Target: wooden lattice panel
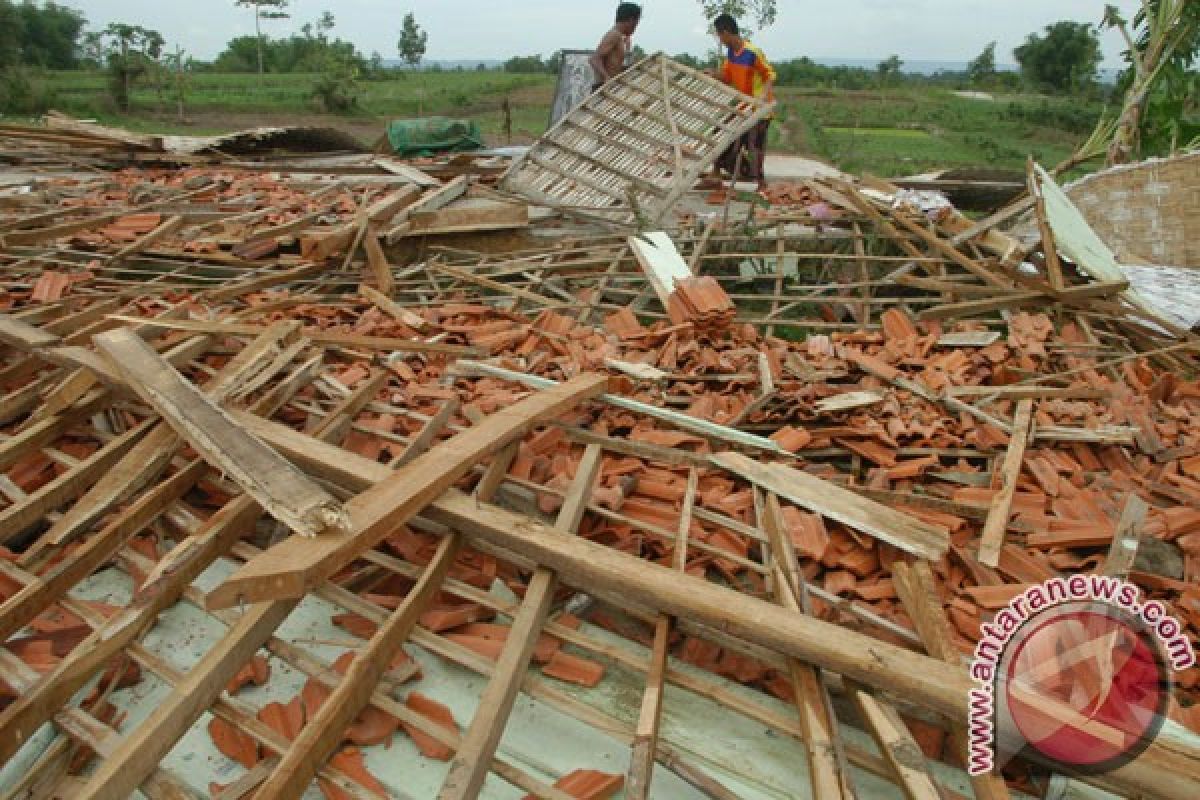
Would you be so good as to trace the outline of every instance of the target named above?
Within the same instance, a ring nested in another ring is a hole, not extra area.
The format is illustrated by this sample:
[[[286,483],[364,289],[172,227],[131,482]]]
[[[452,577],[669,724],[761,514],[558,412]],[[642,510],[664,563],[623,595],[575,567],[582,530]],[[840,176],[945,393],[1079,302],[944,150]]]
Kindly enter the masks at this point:
[[[619,223],[657,222],[730,144],[770,112],[771,104],[743,94],[710,77],[657,54],[638,63],[583,102],[542,137],[505,174],[501,186],[545,205],[571,209]]]

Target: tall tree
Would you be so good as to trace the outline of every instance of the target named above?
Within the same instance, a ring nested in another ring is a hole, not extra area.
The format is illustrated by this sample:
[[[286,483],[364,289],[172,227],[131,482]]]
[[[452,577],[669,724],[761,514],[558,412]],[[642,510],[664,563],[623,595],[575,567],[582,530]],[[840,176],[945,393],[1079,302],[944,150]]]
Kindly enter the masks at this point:
[[[1115,6],[1107,6],[1104,24],[1118,29],[1127,43],[1125,57],[1129,65],[1118,82],[1126,90],[1123,108],[1107,155],[1109,165],[1124,163],[1142,156],[1144,149],[1159,153],[1168,152],[1200,133],[1200,125],[1188,124],[1187,114],[1196,112],[1200,103],[1200,80],[1194,67],[1200,56],[1200,4],[1186,0],[1144,0],[1134,20],[1136,36],[1131,35],[1128,24]]]
[[[0,0],[0,68],[22,64],[22,44],[24,36],[24,26],[22,17],[17,7],[8,0]]]
[[[1043,35],[1032,33],[1028,35],[1025,42],[1013,51],[1024,78],[1036,87],[1061,92],[1077,91],[1093,84],[1101,58],[1100,44],[1096,28],[1092,24],[1069,21],[1061,21],[1045,27]]]
[[[418,24],[413,13],[409,11],[403,19],[402,26],[398,42],[398,51],[403,61],[411,67],[416,68],[420,63],[426,52],[427,42],[427,34]]]
[[[4,0],[0,2],[0,63],[20,64],[57,69],[69,69],[78,66],[78,51],[81,35],[86,22],[81,12],[53,2],[35,3],[28,0],[19,4]]]
[[[119,109],[126,112],[130,109],[131,92],[134,82],[152,69],[158,63],[165,41],[159,32],[139,26],[112,22],[99,36],[97,40],[105,50],[110,80],[110,90]]]
[[[892,78],[899,75],[904,62],[897,55],[893,54],[888,58],[878,63],[876,68],[880,79],[881,86],[885,87],[890,83]]]
[[[257,54],[258,60],[258,71],[261,77],[265,70],[263,51],[263,36],[261,30],[261,20],[266,19],[286,19],[290,16],[285,10],[291,0],[235,0],[236,6],[254,8],[255,34],[258,44]]]
[[[767,28],[775,22],[777,15],[777,0],[698,0],[706,18],[711,21],[721,14],[728,13],[743,23],[751,22],[756,29],[761,30]]]
[[[969,82],[974,86],[985,86],[995,79],[996,73],[995,53],[997,45],[997,41],[991,41],[979,55],[968,64],[967,71]]]

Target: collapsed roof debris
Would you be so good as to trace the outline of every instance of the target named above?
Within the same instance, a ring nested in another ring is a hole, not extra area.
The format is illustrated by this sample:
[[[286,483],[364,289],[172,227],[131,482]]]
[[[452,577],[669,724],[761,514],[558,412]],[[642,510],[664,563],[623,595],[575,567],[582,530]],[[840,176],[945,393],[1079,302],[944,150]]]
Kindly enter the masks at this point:
[[[710,797],[849,796],[848,787],[883,786],[880,796],[963,796],[962,741],[970,683],[964,665],[989,617],[1033,583],[1090,570],[1129,578],[1200,636],[1200,345],[1187,324],[1101,253],[1045,178],[1033,204],[1037,236],[1021,240],[998,230],[1018,209],[977,222],[880,181],[824,179],[771,187],[771,207],[673,202],[756,109],[709,110],[709,84],[654,58],[580,108],[506,173],[487,155],[411,164],[365,155],[297,165],[290,159],[192,150],[183,166],[131,157],[148,151],[118,133],[59,125],[37,132],[0,127],[0,158],[36,174],[0,204],[0,785],[73,797],[297,796],[314,780],[326,797],[474,797],[578,797]],[[1165,736],[1102,783],[1130,795],[1191,798],[1200,758],[1200,687],[1193,669],[1174,686]],[[974,778],[976,797],[1040,795],[1045,769],[1018,759],[999,777]],[[690,100],[647,124],[613,114],[629,90],[654,99],[665,81]],[[613,140],[591,172],[556,157],[598,131]],[[594,193],[553,191],[530,173],[560,168]],[[685,148],[662,147],[685,139],[678,113],[705,122]],[[633,153],[658,173],[622,173]]]

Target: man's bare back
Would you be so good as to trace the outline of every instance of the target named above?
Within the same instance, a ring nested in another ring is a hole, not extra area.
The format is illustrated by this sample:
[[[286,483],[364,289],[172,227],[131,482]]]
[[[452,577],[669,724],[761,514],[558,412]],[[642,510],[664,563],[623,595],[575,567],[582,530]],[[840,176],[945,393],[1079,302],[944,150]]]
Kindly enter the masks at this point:
[[[602,84],[619,74],[623,70],[627,51],[626,44],[626,36],[615,27],[605,34],[595,52],[592,61],[596,85]]]
[[[624,70],[626,57],[630,47],[631,39],[637,28],[641,17],[641,8],[637,3],[623,2],[617,8],[615,26],[604,35],[589,61],[594,74],[593,91],[598,88]]]

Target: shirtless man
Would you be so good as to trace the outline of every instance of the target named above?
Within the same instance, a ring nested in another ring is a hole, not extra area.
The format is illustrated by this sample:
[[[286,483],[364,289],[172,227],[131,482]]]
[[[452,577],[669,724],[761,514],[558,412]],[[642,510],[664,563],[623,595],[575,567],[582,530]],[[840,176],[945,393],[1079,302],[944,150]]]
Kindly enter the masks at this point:
[[[642,10],[638,3],[624,2],[617,7],[615,26],[605,34],[589,62],[594,73],[593,91],[599,89],[603,84],[623,71],[627,54],[630,49],[630,41],[640,22]]]

